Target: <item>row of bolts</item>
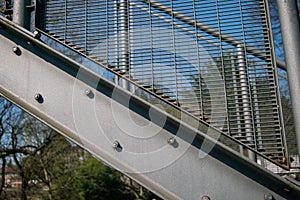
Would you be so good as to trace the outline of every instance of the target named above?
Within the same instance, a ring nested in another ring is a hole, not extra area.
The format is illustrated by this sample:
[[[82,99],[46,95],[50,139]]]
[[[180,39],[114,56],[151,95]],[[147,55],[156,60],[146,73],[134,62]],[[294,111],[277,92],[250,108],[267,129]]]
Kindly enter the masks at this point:
[[[35,94],[34,99],[39,103],[43,103],[44,101],[43,97],[40,93],[36,93],[38,94]],[[112,145],[112,147],[116,150],[120,150],[123,148],[117,140],[115,140]],[[89,89],[85,90],[85,95],[91,98],[95,97],[94,96],[93,92]],[[267,194],[265,195],[264,196],[264,200],[275,200],[272,194]],[[13,49],[12,49],[15,54],[20,55],[21,53],[20,48],[16,46],[14,46]],[[172,145],[175,144],[176,140],[175,137],[172,137],[168,139],[168,144]],[[206,195],[205,195],[201,197],[201,200],[210,200],[210,197]]]

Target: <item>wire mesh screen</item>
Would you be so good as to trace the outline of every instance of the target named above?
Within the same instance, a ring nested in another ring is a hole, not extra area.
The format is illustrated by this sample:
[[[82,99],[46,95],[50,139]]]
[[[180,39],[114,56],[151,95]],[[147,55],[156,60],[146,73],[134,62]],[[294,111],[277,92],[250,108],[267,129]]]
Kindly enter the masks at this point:
[[[273,55],[270,36],[266,2],[262,0],[118,0],[43,0],[38,3],[36,25],[37,29],[91,59],[104,63],[122,76],[128,77],[149,91],[154,93],[180,109],[187,111],[195,117],[204,121],[271,158],[286,163],[285,140],[282,128],[277,89],[276,75],[273,60]]]

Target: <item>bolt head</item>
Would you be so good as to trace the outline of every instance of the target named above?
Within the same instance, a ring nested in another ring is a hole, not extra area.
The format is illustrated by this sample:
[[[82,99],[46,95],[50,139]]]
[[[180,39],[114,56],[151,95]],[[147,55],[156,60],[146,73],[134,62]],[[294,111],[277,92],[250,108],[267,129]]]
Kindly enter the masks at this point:
[[[113,146],[114,149],[117,149],[120,145],[118,141],[114,141],[112,146]]]
[[[19,51],[19,48],[16,46],[15,45],[12,49],[14,53],[15,51],[15,53]]]
[[[36,29],[33,33],[35,38],[39,37],[39,33]]]
[[[92,91],[90,89],[86,89],[85,92],[86,95],[89,95]]]
[[[43,103],[44,101],[43,97],[40,93],[36,93],[38,94],[35,94],[34,99],[39,103]]]
[[[174,144],[176,140],[175,137],[171,137],[170,139],[169,137],[168,143],[170,144]]]
[[[93,98],[94,96],[94,94],[92,90],[90,89],[86,89],[85,91],[85,95],[89,97],[89,98]]]
[[[16,55],[20,56],[21,55],[21,51],[19,47],[18,46],[14,46],[12,49],[12,50]]]
[[[37,101],[41,96],[41,94],[37,93],[37,95],[36,93],[34,97]]]
[[[33,32],[34,38],[39,39],[41,35],[40,32],[39,32],[36,30]]]

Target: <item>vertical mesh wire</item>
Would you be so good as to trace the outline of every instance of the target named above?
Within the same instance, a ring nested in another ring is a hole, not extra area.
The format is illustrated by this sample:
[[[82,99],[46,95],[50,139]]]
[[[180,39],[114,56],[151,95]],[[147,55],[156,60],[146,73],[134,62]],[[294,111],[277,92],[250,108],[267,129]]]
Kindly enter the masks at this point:
[[[264,0],[126,0],[45,0],[40,2],[37,12],[37,29],[56,39],[87,57],[106,64],[117,71],[120,75],[128,77],[143,87],[191,114],[195,117],[208,123],[265,155],[281,162],[285,162],[286,148],[279,107],[275,68],[274,69],[272,46],[266,4]]]

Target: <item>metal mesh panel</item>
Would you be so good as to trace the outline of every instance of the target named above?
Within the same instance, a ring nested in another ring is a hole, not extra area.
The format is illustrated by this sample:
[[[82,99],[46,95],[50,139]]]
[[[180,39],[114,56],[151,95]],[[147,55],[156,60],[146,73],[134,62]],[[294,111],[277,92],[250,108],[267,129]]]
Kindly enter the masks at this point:
[[[37,14],[37,28],[51,37],[63,43],[67,46],[98,62],[105,63],[107,67],[116,71],[119,75],[128,77],[149,91],[172,103],[180,109],[187,111],[195,117],[206,122],[227,134],[239,140],[267,156],[286,163],[285,140],[281,123],[277,90],[276,75],[272,58],[273,54],[270,39],[269,27],[266,4],[263,0],[173,0],[169,1],[127,0],[112,1],[96,0],[44,0],[38,5]]]

